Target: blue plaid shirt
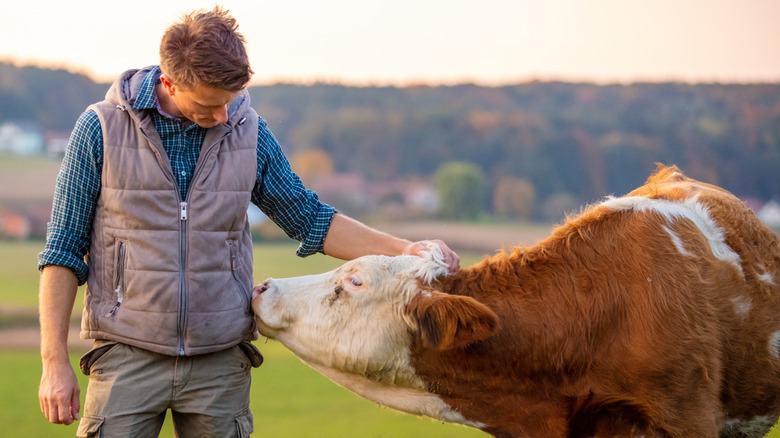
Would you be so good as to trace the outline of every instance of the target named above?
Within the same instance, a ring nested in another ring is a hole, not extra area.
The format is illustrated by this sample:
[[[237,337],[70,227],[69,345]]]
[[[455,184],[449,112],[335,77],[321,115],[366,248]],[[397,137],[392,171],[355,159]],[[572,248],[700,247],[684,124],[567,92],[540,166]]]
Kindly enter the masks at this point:
[[[39,270],[48,265],[58,265],[72,268],[81,285],[86,282],[88,271],[84,258],[90,248],[90,235],[98,197],[101,190],[101,177],[103,162],[103,134],[97,114],[88,110],[80,116],[71,135],[56,184],[51,221],[48,225],[46,246],[37,259]],[[322,251],[324,239],[335,211],[332,207],[319,201],[315,193],[305,188],[298,177],[292,170],[277,141],[261,118],[258,127],[257,152],[258,174],[251,200],[292,238],[301,242],[297,254],[303,257]],[[185,199],[207,129],[168,115],[161,110],[154,90],[160,75],[160,68],[155,68],[145,77],[134,108],[149,111],[170,160],[181,197]]]

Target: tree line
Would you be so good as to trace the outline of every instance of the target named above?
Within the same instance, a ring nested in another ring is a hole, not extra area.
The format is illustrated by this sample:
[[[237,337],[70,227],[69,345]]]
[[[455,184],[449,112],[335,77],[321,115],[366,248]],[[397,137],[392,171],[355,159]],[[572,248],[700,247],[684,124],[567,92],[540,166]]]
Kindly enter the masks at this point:
[[[521,201],[506,198],[497,203],[495,193],[521,193],[535,205],[531,215],[540,216],[545,205],[592,202],[606,194],[623,194],[642,184],[658,162],[677,165],[690,176],[722,186],[741,197],[767,200],[780,194],[780,84],[719,84],[649,83],[598,85],[586,83],[530,82],[489,88],[470,84],[451,86],[355,87],[333,84],[253,86],[249,89],[255,109],[266,121],[289,155],[317,149],[331,157],[334,172],[356,172],[375,182],[414,177],[432,178],[444,164],[455,162],[473,165],[485,183],[484,210],[512,212]],[[33,119],[47,129],[70,130],[77,116],[87,105],[102,98],[109,84],[97,84],[80,74],[0,63],[0,123],[8,119]]]

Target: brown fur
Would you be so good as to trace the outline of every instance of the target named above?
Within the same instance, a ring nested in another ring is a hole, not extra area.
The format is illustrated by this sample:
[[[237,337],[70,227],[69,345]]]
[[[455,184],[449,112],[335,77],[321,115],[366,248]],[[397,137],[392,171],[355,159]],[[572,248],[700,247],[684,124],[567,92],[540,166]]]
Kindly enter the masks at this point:
[[[443,292],[470,297],[493,310],[499,321],[494,334],[483,341],[481,334],[461,341],[442,334],[425,335],[434,329],[426,328],[412,346],[412,364],[429,388],[469,420],[486,424],[486,431],[496,436],[561,437],[630,436],[665,437],[716,437],[721,420],[767,415],[775,419],[780,411],[780,361],[769,354],[769,336],[780,329],[780,286],[759,281],[758,263],[780,284],[780,251],[777,238],[742,202],[724,190],[687,178],[675,167],[660,167],[645,185],[628,195],[678,200],[697,194],[716,223],[726,231],[726,243],[741,259],[744,276],[732,264],[715,258],[706,238],[691,221],[682,218],[668,223],[659,213],[618,211],[598,205],[569,220],[536,246],[497,254],[434,285]],[[749,296],[753,307],[744,321],[737,314],[732,299]],[[663,225],[676,232],[691,255],[683,256],[673,244]],[[413,301],[408,312],[417,315],[426,313]],[[447,324],[439,314],[433,324]],[[442,343],[456,347],[442,350]]]

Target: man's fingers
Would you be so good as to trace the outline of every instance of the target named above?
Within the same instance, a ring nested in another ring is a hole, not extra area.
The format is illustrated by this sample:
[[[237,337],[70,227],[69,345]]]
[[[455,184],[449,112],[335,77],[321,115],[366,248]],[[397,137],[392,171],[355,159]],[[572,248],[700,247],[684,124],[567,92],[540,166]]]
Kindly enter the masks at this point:
[[[79,421],[80,401],[80,389],[77,387],[72,396],[70,405],[71,407],[71,416],[75,421]]]
[[[57,423],[61,424],[70,425],[73,421],[70,414],[70,408],[69,404],[59,405],[58,413],[59,417]]]
[[[410,255],[419,255],[420,252],[424,251],[428,251],[429,249],[426,244],[422,241],[417,241],[419,242],[414,242],[410,245],[405,248],[403,254]]]
[[[432,241],[435,244],[440,248],[444,257],[444,260],[448,267],[448,271],[450,274],[458,272],[460,268],[460,260],[459,256],[446,245],[443,241],[437,239]]]
[[[432,245],[438,246],[441,251],[444,258],[444,262],[447,266],[447,270],[450,274],[458,272],[460,268],[460,257],[453,251],[441,240],[431,240],[429,241],[421,241],[415,242],[410,245],[404,250],[404,254],[411,255],[420,255],[420,253],[430,251]]]
[[[460,260],[459,256],[455,253],[451,251],[451,256],[448,261],[447,259],[448,270],[450,273],[454,273],[460,270]]]
[[[80,390],[77,386],[73,391],[50,391],[45,388],[41,388],[39,395],[39,402],[41,410],[45,417],[52,423],[69,425],[79,419],[80,401]]]

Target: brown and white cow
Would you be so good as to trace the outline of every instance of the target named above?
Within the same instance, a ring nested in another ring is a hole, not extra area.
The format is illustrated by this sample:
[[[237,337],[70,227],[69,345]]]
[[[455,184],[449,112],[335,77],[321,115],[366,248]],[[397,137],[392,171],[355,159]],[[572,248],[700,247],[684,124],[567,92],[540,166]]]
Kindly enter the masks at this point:
[[[270,279],[258,287],[253,306],[262,335],[278,340],[326,377],[366,398],[402,411],[471,426],[500,437],[588,437],[593,436],[716,437],[721,425],[765,415],[773,423],[780,413],[780,248],[777,237],[736,197],[717,187],[686,178],[676,167],[660,167],[644,186],[623,197],[606,199],[555,229],[550,237],[531,247],[500,253],[449,277],[435,247],[428,257],[362,257],[325,274],[287,279]]]

